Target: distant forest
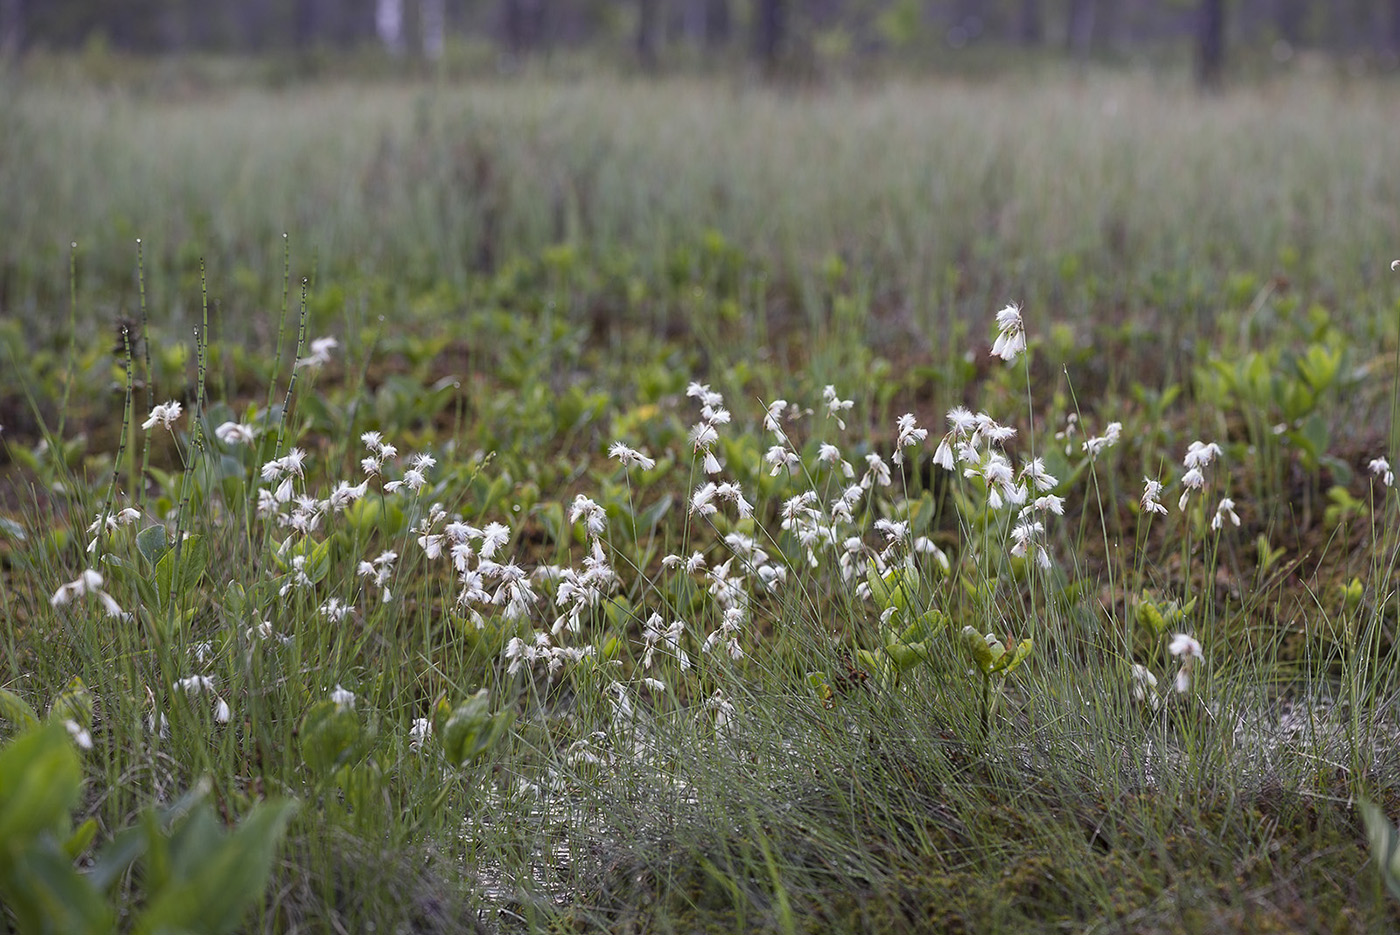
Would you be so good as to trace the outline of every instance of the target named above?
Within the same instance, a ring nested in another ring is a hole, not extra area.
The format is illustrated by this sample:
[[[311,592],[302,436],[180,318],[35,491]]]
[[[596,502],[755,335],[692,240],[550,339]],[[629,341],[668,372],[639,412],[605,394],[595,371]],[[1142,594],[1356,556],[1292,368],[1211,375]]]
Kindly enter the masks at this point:
[[[1207,82],[1219,79],[1228,49],[1238,46],[1267,50],[1280,58],[1305,49],[1372,55],[1392,66],[1400,55],[1400,0],[224,0],[0,0],[0,53],[78,48],[96,41],[134,54],[203,51],[229,53],[379,46],[393,54],[437,59],[455,38],[493,44],[506,56],[521,56],[594,46],[629,55],[642,68],[659,68],[683,49],[691,62],[744,55],[771,69],[825,51],[861,59],[931,49],[983,46],[1042,47],[1080,56],[1181,42],[1193,44],[1200,78]]]

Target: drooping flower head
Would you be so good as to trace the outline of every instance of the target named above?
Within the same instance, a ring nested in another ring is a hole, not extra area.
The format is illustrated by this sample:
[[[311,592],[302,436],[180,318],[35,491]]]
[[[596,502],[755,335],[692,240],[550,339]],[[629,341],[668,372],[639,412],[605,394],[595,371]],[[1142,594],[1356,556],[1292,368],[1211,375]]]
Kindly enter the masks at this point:
[[[992,355],[999,357],[1008,362],[1014,361],[1026,348],[1026,340],[1020,307],[1013,303],[1000,310],[995,316],[999,332],[991,351]]]
[[[1168,647],[1170,652],[1174,657],[1182,658],[1182,665],[1175,678],[1175,687],[1178,693],[1184,693],[1189,690],[1192,670],[1196,661],[1203,658],[1202,645],[1195,639],[1186,633],[1177,633],[1173,638]]]
[[[143,422],[141,426],[143,430],[149,430],[158,424],[169,430],[182,414],[182,404],[178,401],[170,401],[165,403],[156,405],[151,411],[148,419]]]
[[[1381,478],[1384,485],[1388,487],[1392,486],[1394,482],[1394,474],[1387,459],[1382,457],[1370,461],[1368,465],[1368,469],[1372,474]]]

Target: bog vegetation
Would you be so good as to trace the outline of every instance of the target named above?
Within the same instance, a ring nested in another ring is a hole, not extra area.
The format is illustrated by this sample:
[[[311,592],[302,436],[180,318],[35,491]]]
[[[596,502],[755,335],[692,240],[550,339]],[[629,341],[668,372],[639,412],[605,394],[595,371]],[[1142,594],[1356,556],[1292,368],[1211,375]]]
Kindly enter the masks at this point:
[[[1299,77],[1206,99],[1147,75],[1074,72],[990,85],[952,80],[797,92],[702,83],[524,77],[466,87],[329,84],[272,91],[125,76],[101,89],[61,76],[0,88],[0,619],[0,889],[6,925],[20,931],[528,931],[1387,931],[1400,922],[1389,865],[1400,798],[1396,452],[1400,379],[1400,106],[1388,84]]]

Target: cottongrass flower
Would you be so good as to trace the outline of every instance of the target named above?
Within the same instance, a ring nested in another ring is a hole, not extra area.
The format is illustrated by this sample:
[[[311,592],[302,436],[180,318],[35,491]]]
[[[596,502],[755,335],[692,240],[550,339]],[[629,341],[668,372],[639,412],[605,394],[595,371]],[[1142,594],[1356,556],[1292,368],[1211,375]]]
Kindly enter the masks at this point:
[[[683,621],[677,619],[668,625],[664,624],[663,619],[659,613],[653,613],[644,625],[643,631],[644,653],[642,663],[643,669],[649,669],[653,662],[653,657],[658,651],[675,657],[682,670],[690,668],[691,660],[680,644],[684,635],[685,625]]]
[[[405,471],[402,479],[385,483],[383,489],[391,494],[405,487],[414,494],[420,492],[427,483],[427,473],[437,462],[430,454],[420,453],[413,456],[410,468]]]
[[[1191,443],[1182,462],[1187,469],[1182,478],[1183,492],[1178,502],[1178,510],[1184,511],[1190,495],[1194,491],[1203,489],[1205,485],[1204,469],[1213,463],[1215,459],[1222,456],[1222,450],[1217,443],[1206,443],[1196,440]]]
[[[1032,483],[1036,491],[1044,493],[1055,488],[1059,482],[1057,478],[1047,472],[1042,458],[1037,457],[1024,465],[1020,472],[1020,478],[1023,482],[1029,479]]]
[[[840,400],[833,384],[824,386],[823,395],[824,403],[827,409],[827,417],[835,420],[840,430],[844,431],[847,425],[840,414],[853,408],[854,400]]]
[[[574,500],[569,515],[569,522],[573,524],[583,520],[588,536],[595,538],[601,536],[606,526],[606,511],[597,503],[583,494],[577,494]]]
[[[327,502],[332,511],[341,512],[367,493],[368,481],[363,481],[357,485],[351,485],[346,481],[341,481],[329,496]]]
[[[764,460],[772,466],[769,476],[777,476],[785,467],[791,475],[795,475],[801,467],[801,459],[797,454],[789,450],[785,445],[778,444],[770,447],[764,456]]]
[[[1037,498],[1021,509],[1019,516],[1023,517],[1033,512],[1051,513],[1058,516],[1063,516],[1065,498],[1052,494],[1048,494]]]
[[[718,507],[715,503],[717,487],[713,482],[709,482],[699,486],[692,493],[689,510],[690,514],[699,518],[704,518],[718,513]]]
[[[845,478],[854,480],[854,471],[850,463],[843,458],[838,447],[829,443],[821,443],[819,447],[818,462],[831,465],[835,468],[838,467]]]
[[[306,555],[293,555],[291,560],[288,579],[279,590],[279,597],[284,597],[291,591],[298,589],[309,589],[314,585],[305,568],[306,562]],[[290,537],[287,541],[291,541]]]
[[[1230,498],[1226,497],[1221,499],[1211,523],[1211,529],[1216,530],[1222,529],[1226,519],[1238,528],[1241,524],[1241,520],[1234,510],[1234,501]]]
[[[706,700],[705,707],[710,712],[713,719],[713,727],[717,736],[732,735],[736,724],[737,709],[727,698],[722,689],[716,689],[712,696]]]
[[[1182,665],[1175,678],[1175,688],[1178,693],[1184,693],[1189,690],[1192,670],[1196,660],[1203,658],[1202,645],[1195,639],[1187,634],[1179,633],[1172,638],[1168,648],[1172,656],[1182,659]]]
[[[1146,512],[1151,513],[1167,514],[1168,510],[1160,501],[1160,497],[1163,491],[1163,485],[1158,481],[1144,476],[1144,490],[1141,500],[1142,509]]]
[[[92,750],[93,742],[90,732],[76,721],[71,719],[64,719],[63,724],[75,744],[83,750]]]
[[[1013,303],[996,313],[996,320],[999,333],[992,347],[991,354],[1008,362],[1013,362],[1019,354],[1026,350],[1026,339],[1020,307]]]
[[[173,423],[179,419],[182,413],[182,404],[178,401],[171,401],[154,406],[148,418],[141,425],[142,430],[149,430],[158,424],[168,430],[172,428]]]
[[[286,455],[269,461],[262,466],[260,474],[264,481],[272,481],[287,476],[303,476],[306,453],[299,448],[293,447]]]
[[[1090,437],[1083,444],[1083,449],[1091,459],[1096,459],[1101,452],[1117,444],[1121,436],[1122,426],[1121,422],[1110,422],[1106,428],[1103,436]]]
[[[1132,692],[1134,697],[1138,702],[1147,703],[1155,710],[1160,706],[1160,697],[1156,692],[1158,681],[1151,671],[1141,664],[1132,664]]]
[[[693,382],[687,387],[686,395],[699,400],[702,405],[702,420],[691,428],[689,438],[695,453],[702,455],[702,471],[707,474],[715,474],[721,470],[721,464],[710,448],[718,439],[717,425],[728,424],[731,418],[730,413],[723,407],[723,395],[711,390],[708,385]]]
[[[90,594],[96,596],[104,606],[108,616],[124,619],[129,617],[111,596],[103,588],[104,580],[102,574],[93,569],[85,569],[75,581],[62,584],[51,597],[51,606],[58,607],[66,605],[75,599]]]
[[[342,622],[349,613],[351,608],[337,597],[331,597],[318,608],[319,612],[331,622]]]
[[[214,698],[213,713],[215,721],[222,724],[227,724],[231,718],[231,709],[227,702],[215,693],[215,683],[212,677],[204,675],[192,675],[174,682],[173,688],[189,696],[195,696],[205,693],[210,694]]]
[[[215,428],[215,436],[221,442],[228,445],[251,445],[255,442],[260,430],[254,426],[230,421],[226,421]]]
[[[787,399],[780,398],[773,401],[767,408],[763,423],[764,430],[773,432],[780,441],[786,442],[786,437],[781,426],[780,421],[788,407]]]
[[[653,469],[656,464],[655,460],[644,453],[629,447],[619,441],[612,444],[608,452],[609,457],[617,459],[625,467],[638,467],[645,471]]]
[[[367,475],[377,475],[381,473],[385,462],[397,457],[398,451],[395,446],[384,442],[382,434],[377,431],[365,431],[360,437],[361,441],[372,454],[361,460],[361,467]]]
[[[97,514],[93,523],[87,528],[87,532],[94,537],[87,546],[86,551],[90,553],[95,551],[101,531],[112,532],[124,525],[132,524],[139,519],[141,514],[136,509],[127,507],[112,515]]]
[[[356,696],[352,691],[345,689],[337,682],[336,688],[330,693],[330,699],[339,709],[354,709],[356,704]]]
[[[1049,570],[1052,564],[1047,550],[1038,540],[1045,534],[1044,524],[1038,521],[1023,520],[1011,529],[1011,537],[1015,541],[1010,551],[1013,556],[1027,558],[1033,546],[1035,550],[1035,560],[1042,569]]]
[[[336,338],[327,336],[313,339],[310,346],[310,354],[306,357],[297,359],[294,366],[297,368],[324,365],[330,361],[330,353],[340,345]]]
[[[432,734],[432,725],[430,719],[421,717],[415,719],[409,731],[409,749],[414,752],[420,751],[425,743]]]
[[[479,554],[482,559],[492,559],[497,552],[508,543],[511,535],[510,528],[499,522],[491,522],[482,530],[482,541],[479,547]]]
[[[1400,259],[1396,259],[1398,260],[1393,261],[1390,267],[1392,271],[1400,270]]]
[[[1382,457],[1371,460],[1368,465],[1368,469],[1372,474],[1381,478],[1384,485],[1387,487],[1393,486],[1394,480],[1394,474],[1387,459]]]
[[[892,483],[892,476],[888,466],[878,453],[873,451],[866,454],[867,470],[860,482],[861,488],[868,490],[874,485],[889,487]]]
[[[1202,469],[1208,466],[1218,458],[1223,456],[1223,451],[1217,443],[1206,443],[1196,440],[1191,443],[1183,460],[1183,465],[1189,469]]]
[[[920,445],[927,439],[928,430],[917,426],[915,416],[911,413],[906,413],[897,419],[898,434],[895,451],[891,459],[894,464],[902,466],[904,459],[904,448]]]
[[[394,563],[399,555],[393,551],[384,551],[372,561],[361,561],[357,568],[357,574],[364,577],[373,578],[373,586],[382,588],[381,603],[388,603],[392,601],[392,596],[387,584],[388,580],[392,577]]]

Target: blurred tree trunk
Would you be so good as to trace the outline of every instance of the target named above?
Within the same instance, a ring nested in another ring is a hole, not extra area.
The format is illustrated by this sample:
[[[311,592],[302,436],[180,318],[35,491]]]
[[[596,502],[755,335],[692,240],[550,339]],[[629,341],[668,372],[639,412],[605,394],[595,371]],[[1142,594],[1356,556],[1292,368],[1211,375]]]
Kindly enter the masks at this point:
[[[432,62],[441,58],[445,48],[446,16],[445,0],[420,0],[419,13],[422,51],[425,58]]]
[[[1390,7],[1390,24],[1388,45],[1391,52],[1400,53],[1400,0],[1391,0]]]
[[[23,0],[0,0],[0,57],[15,57],[24,47],[24,7]]]
[[[754,52],[770,77],[776,71],[786,30],[787,8],[786,0],[757,0],[754,18]]]
[[[1044,20],[1041,0],[1022,0],[1018,22],[1018,29],[1019,39],[1022,44],[1028,46],[1035,46],[1041,44],[1044,39]]]
[[[293,35],[295,47],[303,49],[313,45],[322,39],[324,26],[321,3],[317,0],[296,0],[294,10]]]
[[[546,14],[545,0],[504,0],[504,31],[509,51],[514,55],[520,55],[536,47],[543,37]]]
[[[712,48],[720,47],[728,44],[730,40],[732,31],[732,19],[729,0],[704,0],[705,16],[705,25],[704,29],[706,46]]]
[[[1275,23],[1280,37],[1292,46],[1297,47],[1303,39],[1303,26],[1306,15],[1307,0],[1276,0],[1275,13]]]
[[[269,0],[246,0],[237,6],[237,26],[243,47],[248,50],[259,51],[265,49],[269,42],[270,18]]]
[[[657,65],[657,48],[660,14],[660,0],[638,0],[638,22],[635,43],[637,56],[642,67],[649,72],[655,70]]]
[[[1209,90],[1219,90],[1223,80],[1225,52],[1225,27],[1226,19],[1225,0],[1202,0],[1198,9],[1197,31],[1197,77],[1202,88]]]
[[[403,0],[377,0],[375,14],[376,33],[381,43],[391,55],[398,56],[404,52],[403,23]]]
[[[1070,0],[1068,11],[1067,46],[1069,51],[1077,57],[1087,57],[1092,50],[1097,12],[1097,0]]]

